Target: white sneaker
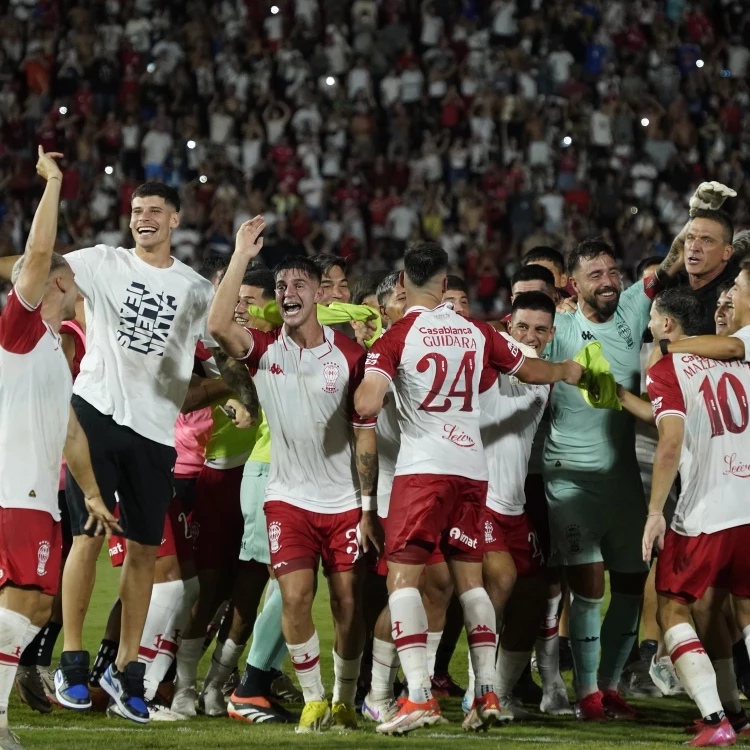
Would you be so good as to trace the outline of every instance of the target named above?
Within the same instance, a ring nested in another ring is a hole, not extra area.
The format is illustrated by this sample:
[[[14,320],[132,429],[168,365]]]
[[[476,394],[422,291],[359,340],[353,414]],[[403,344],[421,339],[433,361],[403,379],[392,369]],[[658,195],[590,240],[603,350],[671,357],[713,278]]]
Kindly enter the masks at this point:
[[[544,694],[540,706],[540,711],[546,714],[555,716],[568,715],[573,715],[573,708],[569,700],[566,688],[562,685]]]
[[[372,694],[368,693],[363,702],[361,709],[362,716],[367,720],[379,724],[385,723],[391,720],[399,710],[396,700],[391,698],[383,700],[377,700],[372,698]]]
[[[655,685],[649,674],[649,664],[639,660],[626,667],[621,678],[619,686],[619,693],[624,697],[641,697],[662,698],[662,691]]]
[[[149,716],[152,721],[156,721],[171,722],[187,720],[189,717],[176,713],[169,708],[152,700],[147,702],[147,706],[149,710]]]
[[[676,674],[669,655],[658,660],[654,656],[649,669],[650,677],[664,696],[674,696],[684,693],[685,691]]]
[[[184,717],[189,718],[197,715],[196,707],[197,693],[194,686],[183,688],[178,688],[174,694],[171,706],[171,711]]]
[[[8,727],[0,729],[0,750],[25,750],[19,739]]]
[[[199,700],[203,704],[205,715],[209,717],[222,717],[228,715],[226,703],[224,695],[222,691],[222,686],[214,683],[204,686]]]
[[[501,696],[498,696],[502,710],[500,721],[509,720],[504,717],[510,713],[510,719],[517,721],[523,721],[535,718],[534,714],[523,707],[519,699],[511,695]]]

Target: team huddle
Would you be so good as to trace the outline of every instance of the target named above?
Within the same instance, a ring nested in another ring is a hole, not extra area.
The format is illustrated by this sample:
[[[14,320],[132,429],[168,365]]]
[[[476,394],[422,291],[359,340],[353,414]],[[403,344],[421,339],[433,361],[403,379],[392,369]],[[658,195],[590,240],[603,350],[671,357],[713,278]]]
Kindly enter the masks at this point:
[[[260,216],[240,226],[230,261],[209,263],[200,275],[170,255],[171,233],[179,224],[180,195],[161,183],[144,183],[133,194],[131,221],[135,249],[96,246],[60,256],[53,253],[62,176],[53,155],[40,150],[37,171],[46,182],[23,257],[0,260],[0,274],[13,282],[0,330],[0,748],[23,748],[7,721],[11,687],[35,710],[106,708],[108,716],[142,723],[227,715],[245,722],[295,724],[297,733],[357,729],[358,713],[381,734],[398,735],[445,721],[437,698],[456,693],[444,667],[463,628],[470,652],[463,729],[483,732],[499,721],[529,719],[522,688],[534,651],[542,684],[538,711],[593,721],[636,718],[636,710],[624,699],[636,691],[639,623],[656,633],[645,675],[656,694],[688,693],[700,710],[691,746],[727,746],[750,729],[741,704],[731,656],[734,647],[750,648],[750,512],[742,482],[749,477],[750,263],[733,261],[733,226],[720,205],[734,192],[714,182],[701,185],[690,203],[690,218],[666,257],[644,260],[639,279],[626,290],[613,249],[600,239],[584,241],[566,259],[547,247],[530,251],[512,280],[512,310],[505,320],[488,323],[470,317],[466,282],[450,274],[448,256],[437,243],[419,243],[406,250],[402,270],[348,289],[345,262],[332,256],[287,257],[271,271],[262,262],[264,220]],[[119,590],[95,661],[83,647],[83,626],[105,537],[113,566],[122,566]],[[334,631],[332,699],[323,683],[313,605],[321,568],[329,589]],[[559,617],[565,609],[574,669],[574,703],[560,674]],[[216,643],[201,691],[197,692],[197,665],[215,634]],[[300,690],[280,669],[288,653]],[[65,638],[58,667],[50,663],[59,633]],[[299,699],[305,706],[297,717],[282,704]],[[606,571],[611,601],[602,622]],[[241,680],[237,664],[252,636]]]

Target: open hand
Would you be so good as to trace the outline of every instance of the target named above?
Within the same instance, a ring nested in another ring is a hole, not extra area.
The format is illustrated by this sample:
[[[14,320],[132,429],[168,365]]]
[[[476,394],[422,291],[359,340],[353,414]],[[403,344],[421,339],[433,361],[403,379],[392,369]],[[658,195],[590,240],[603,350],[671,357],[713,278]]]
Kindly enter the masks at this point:
[[[689,202],[690,214],[692,217],[696,210],[704,209],[717,210],[721,208],[727,198],[737,196],[736,191],[716,181],[704,182],[699,185]]]
[[[266,226],[265,222],[262,216],[258,215],[252,219],[245,222],[241,225],[236,235],[235,252],[250,260],[256,257],[260,252],[263,246],[263,239],[260,235]]]
[[[653,552],[654,541],[656,542],[658,550],[662,551],[664,547],[664,540],[666,532],[666,522],[662,513],[657,514],[649,514],[647,519],[642,542],[642,554],[644,562],[650,562]]]

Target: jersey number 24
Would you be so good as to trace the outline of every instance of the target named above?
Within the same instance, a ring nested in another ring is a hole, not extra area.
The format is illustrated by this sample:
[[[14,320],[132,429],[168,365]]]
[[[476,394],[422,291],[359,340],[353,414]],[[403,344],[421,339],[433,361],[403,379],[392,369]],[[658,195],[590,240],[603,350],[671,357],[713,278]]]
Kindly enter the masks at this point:
[[[435,369],[433,382],[428,393],[419,408],[428,412],[447,412],[453,405],[451,398],[462,399],[462,404],[459,411],[469,412],[473,410],[472,402],[473,396],[473,378],[475,370],[475,351],[468,351],[464,355],[449,389],[442,403],[433,403],[435,399],[441,396],[442,389],[448,377],[448,360],[444,355],[437,352],[431,352],[425,355],[417,364],[416,368],[419,373],[425,373],[433,364]]]

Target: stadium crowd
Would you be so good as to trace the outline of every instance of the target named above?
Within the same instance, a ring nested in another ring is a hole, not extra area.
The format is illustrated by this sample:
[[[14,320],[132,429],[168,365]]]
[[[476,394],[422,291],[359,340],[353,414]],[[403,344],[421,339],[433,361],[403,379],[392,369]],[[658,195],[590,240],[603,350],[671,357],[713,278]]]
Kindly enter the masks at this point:
[[[727,746],[750,730],[739,696],[750,684],[750,608],[747,492],[750,284],[746,214],[747,14],[742,4],[515,2],[331,2],[164,4],[138,0],[131,6],[13,2],[1,34],[8,78],[0,93],[5,128],[4,241],[0,278],[7,283],[0,332],[0,587],[0,749],[23,750],[7,721],[11,685],[34,711],[106,709],[108,716],[140,723],[229,715],[249,723],[296,723],[298,732],[357,728],[357,710],[383,734],[402,734],[441,722],[440,697],[463,694],[465,731],[486,730],[499,721],[568,714],[593,722],[637,717],[628,697],[688,694],[700,709],[693,746]],[[82,639],[104,536],[122,581],[94,661]],[[320,643],[311,611],[321,567],[326,575],[335,632],[332,702],[322,681]],[[462,630],[469,645],[469,684],[464,694],[446,671]],[[215,635],[210,669],[198,693],[197,665]],[[574,702],[563,679],[565,641],[572,655]],[[288,654],[300,689],[280,669]],[[57,669],[50,662],[60,633],[64,641]],[[542,688],[529,676],[534,651]],[[299,718],[282,704],[302,700]],[[603,621],[606,570],[610,599]]]

